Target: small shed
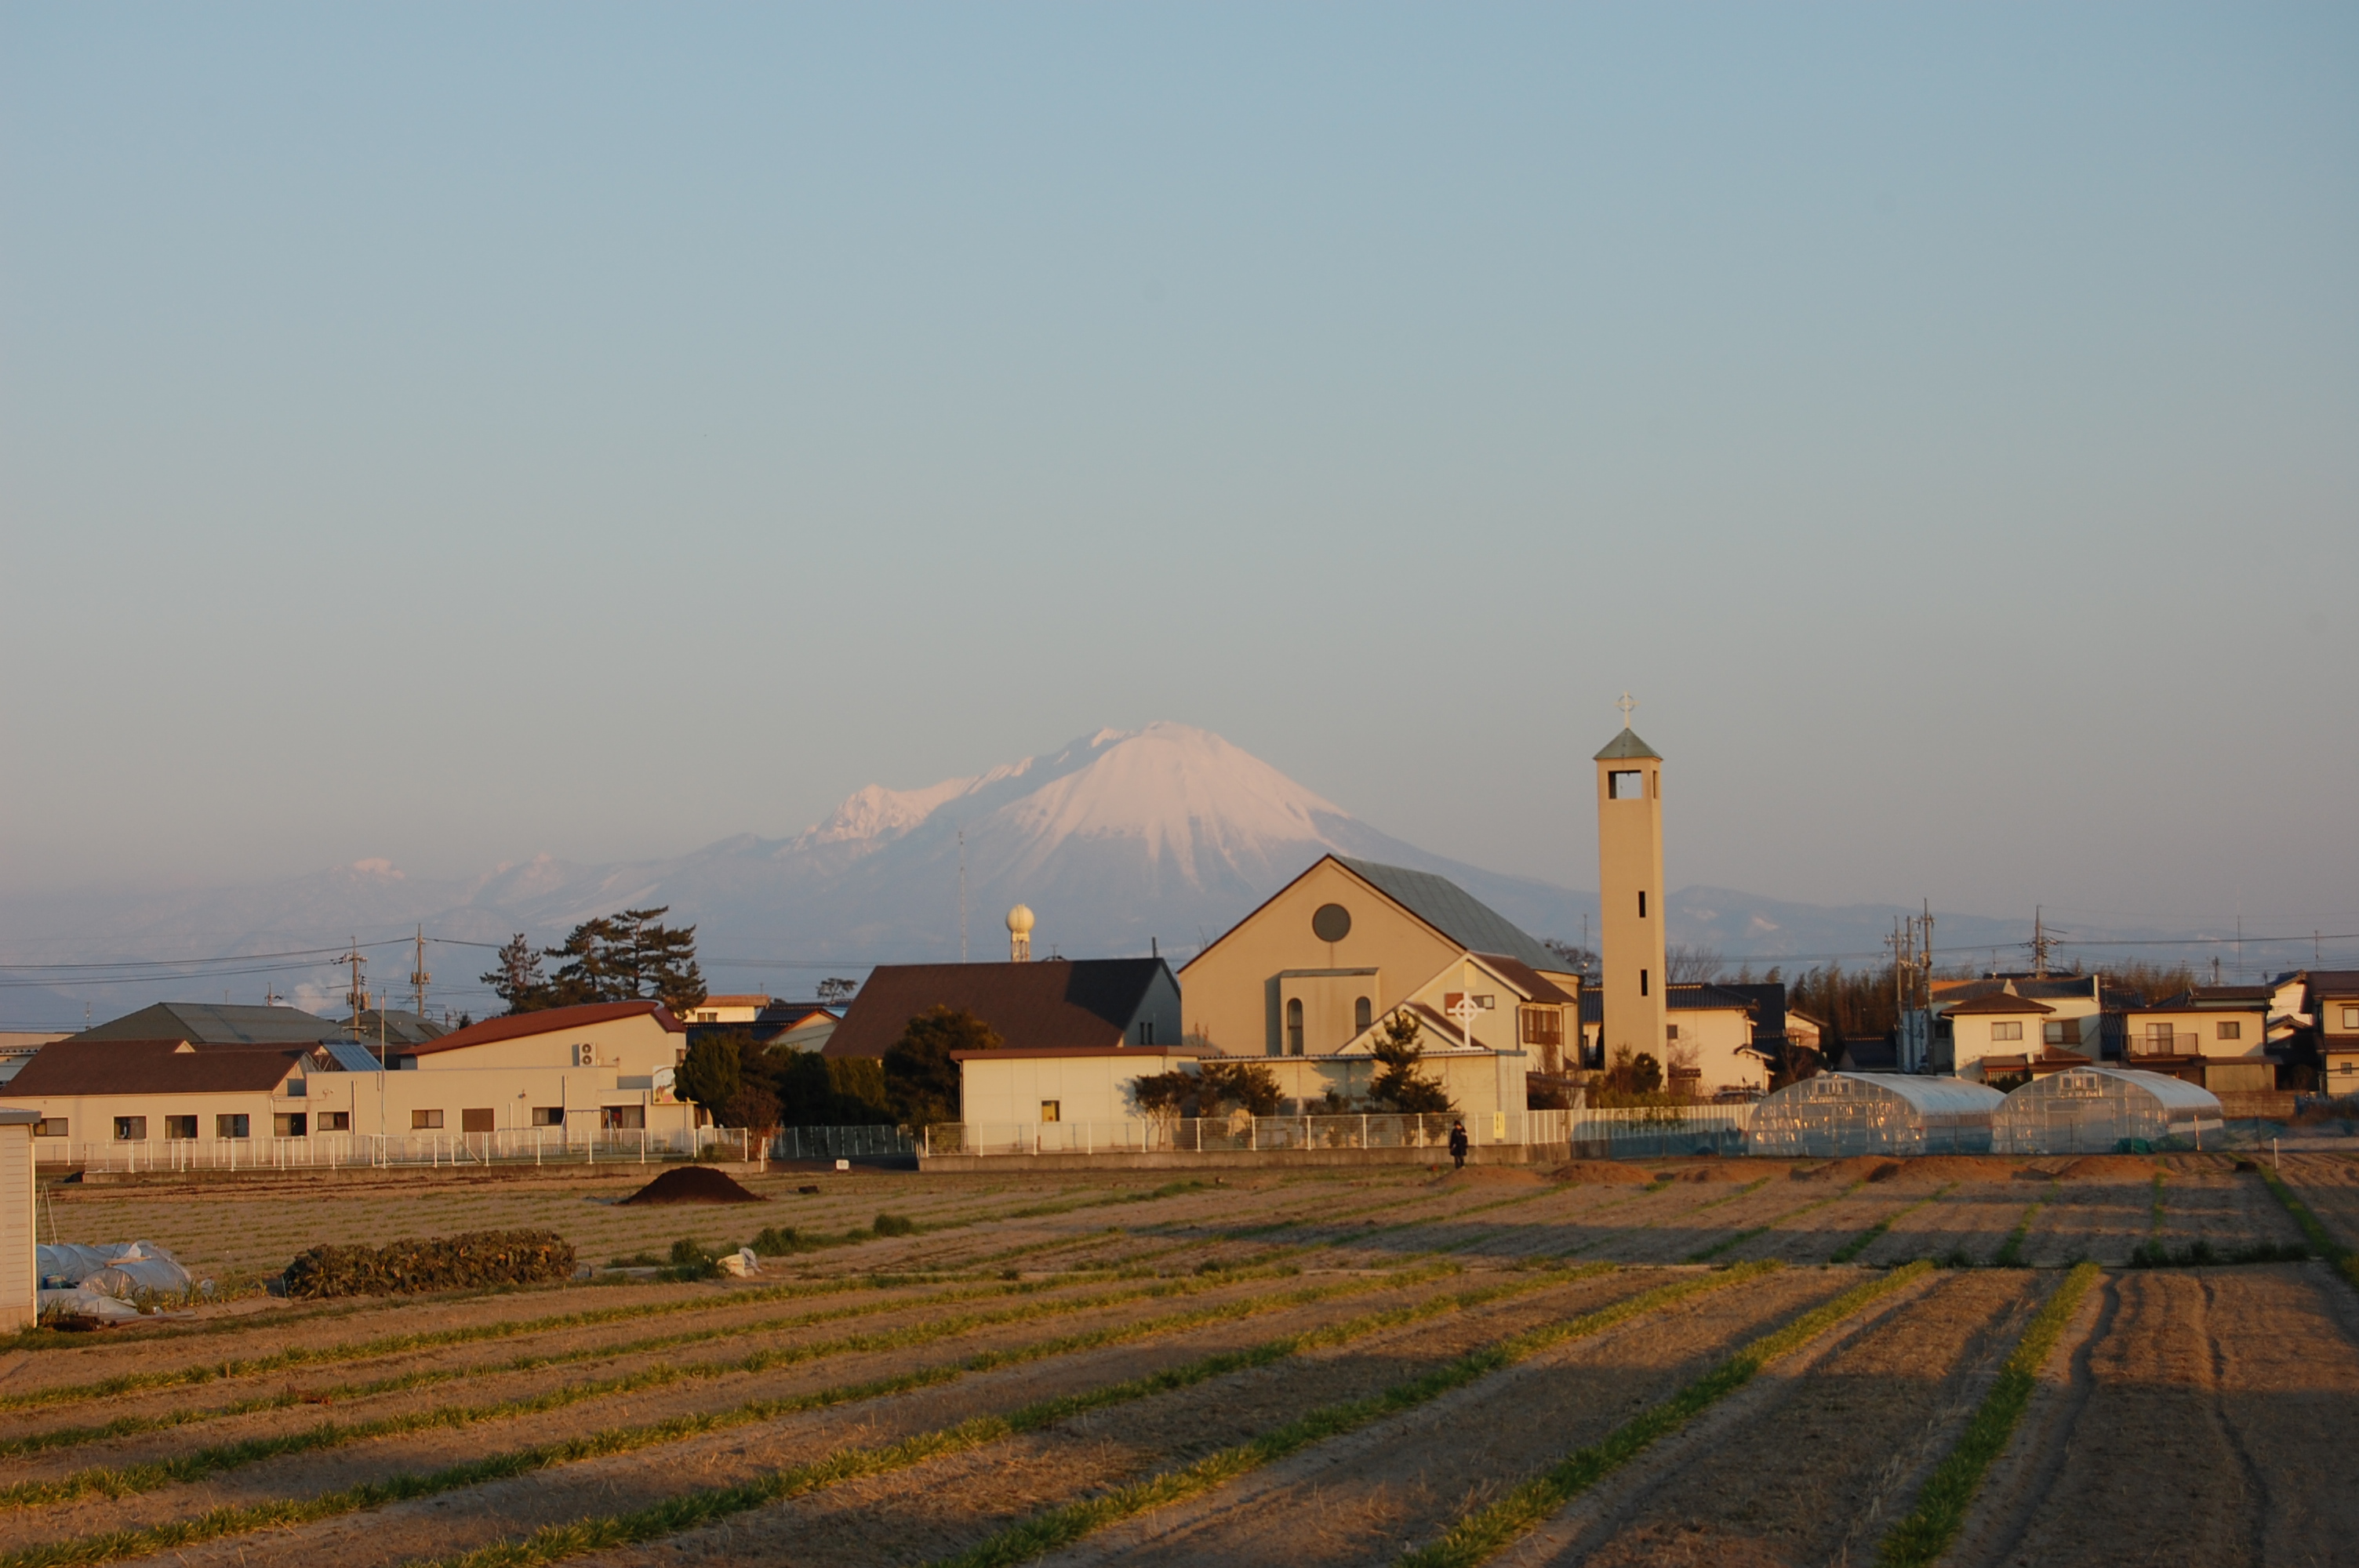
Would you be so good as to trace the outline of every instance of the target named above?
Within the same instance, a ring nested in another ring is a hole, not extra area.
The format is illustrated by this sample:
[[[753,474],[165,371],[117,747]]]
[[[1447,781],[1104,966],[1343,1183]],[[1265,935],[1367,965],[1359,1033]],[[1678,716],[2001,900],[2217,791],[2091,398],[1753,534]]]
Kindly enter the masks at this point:
[[[38,1314],[38,1275],[36,1262],[35,1188],[33,1131],[40,1113],[31,1109],[0,1108],[0,1331],[13,1331],[35,1323]]]
[[[1991,1151],[1993,1119],[2006,1097],[1980,1084],[1962,1079],[1885,1074],[1827,1073],[1799,1082],[1768,1095],[1755,1106],[1747,1135],[1748,1153],[1777,1157],[1835,1158],[1851,1156],[1985,1153]]]
[[[2072,1068],[2038,1078],[2010,1093],[1994,1123],[1993,1147],[1996,1152],[2020,1154],[2097,1153],[2125,1152],[2140,1143],[2151,1148],[2177,1142],[2194,1147],[2205,1131],[2216,1131],[2223,1127],[2222,1104],[2211,1091],[2165,1073],[2091,1065]]]

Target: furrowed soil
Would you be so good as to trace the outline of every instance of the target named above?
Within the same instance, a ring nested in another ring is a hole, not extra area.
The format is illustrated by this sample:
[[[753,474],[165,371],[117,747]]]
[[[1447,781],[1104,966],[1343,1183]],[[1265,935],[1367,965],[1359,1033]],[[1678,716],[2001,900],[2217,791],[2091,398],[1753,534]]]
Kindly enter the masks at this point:
[[[1884,1530],[1908,1511],[1919,1485],[1953,1440],[1995,1367],[2007,1355],[2045,1287],[2027,1271],[1991,1271],[1938,1276],[1919,1297],[1831,1332],[1820,1355],[1769,1368],[1748,1388],[1574,1505],[1500,1561],[1504,1563],[1593,1564],[1597,1568],[1658,1568],[1701,1563],[1810,1563],[1870,1562]]]
[[[2348,1563],[2359,1533],[2359,1497],[2321,1461],[2359,1444],[2359,1352],[2353,1349],[2353,1296],[2321,1264],[2200,1271],[2145,1270],[2112,1277],[2093,1311],[2094,1325],[2035,1404],[1949,1562],[1974,1565],[2201,1563],[2231,1567]]]
[[[1584,1340],[1569,1342],[1428,1407],[1292,1458],[1198,1502],[1158,1512],[1049,1561],[1063,1568],[1115,1561],[1157,1565],[1202,1563],[1288,1565],[1384,1562],[1519,1476],[1601,1437],[1636,1411],[1669,1395],[1735,1348],[1857,1282],[1855,1273],[1792,1271],[1684,1300]]]
[[[1564,1517],[1596,1562],[1871,1562],[1881,1522],[1900,1515],[2059,1267],[2085,1257],[2118,1266],[2145,1240],[2220,1253],[2300,1238],[2257,1173],[2213,1154],[2038,1161],[1805,1162],[1692,1160],[1440,1173],[1419,1167],[1180,1173],[738,1174],[770,1202],[734,1207],[620,1207],[651,1173],[412,1173],[315,1188],[299,1176],[53,1190],[60,1230],[71,1238],[156,1240],[205,1267],[274,1271],[304,1246],[505,1227],[555,1228],[590,1261],[745,1242],[760,1226],[792,1227],[800,1245],[750,1281],[658,1281],[647,1271],[538,1288],[316,1303],[248,1295],[116,1332],[0,1338],[0,1486],[33,1484],[375,1420],[428,1424],[92,1495],[0,1506],[0,1551],[50,1551],[103,1531],[191,1520],[220,1506],[275,1503],[677,1418],[710,1419],[759,1400],[810,1403],[371,1510],[177,1547],[173,1562],[374,1568],[460,1551],[1123,1381],[1381,1311],[1492,1292],[1486,1299],[786,1501],[596,1561],[905,1563],[966,1548],[1027,1514],[1172,1467],[1329,1404],[1393,1386],[1505,1336],[1751,1258],[1788,1266],[1658,1307],[1073,1548],[1076,1556],[1379,1562],[1676,1389],[1745,1341],[1884,1267],[1921,1257],[1989,1264],[2029,1213],[2018,1269],[1944,1270],[1864,1310],[1610,1478]],[[2359,1292],[2320,1264],[2120,1271],[2093,1292],[1986,1488],[1959,1562],[2331,1561],[2358,1534],[2330,1462],[2359,1438]],[[2283,1174],[2334,1233],[2359,1242],[2359,1160],[2288,1154]],[[876,1237],[879,1213],[910,1217],[915,1234]]]

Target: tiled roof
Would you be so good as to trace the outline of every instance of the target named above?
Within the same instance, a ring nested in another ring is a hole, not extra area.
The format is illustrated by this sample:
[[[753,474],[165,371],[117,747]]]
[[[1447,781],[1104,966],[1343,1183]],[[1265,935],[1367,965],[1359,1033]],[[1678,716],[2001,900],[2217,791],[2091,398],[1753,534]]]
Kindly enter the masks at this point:
[[[96,1040],[183,1040],[201,1044],[255,1044],[310,1043],[334,1037],[343,1033],[338,1023],[295,1009],[247,1005],[172,1002],[156,1004],[100,1024],[72,1038]]]
[[[673,1033],[684,1032],[681,1023],[658,1001],[642,1000],[551,1009],[506,1015],[404,1049],[403,1055],[418,1055],[543,1034],[560,1033],[636,1016],[653,1016],[663,1028]]]
[[[313,1047],[306,1045],[204,1045],[176,1039],[73,1039],[50,1044],[0,1089],[0,1093],[16,1099],[129,1094],[267,1092],[275,1087],[309,1057]]]
[[[1664,1000],[1667,1011],[1731,1010],[1748,1011],[1754,1006],[1753,999],[1737,990],[1716,984],[1694,983],[1674,983],[1666,987]]]
[[[911,1019],[938,1005],[966,1011],[991,1027],[1007,1044],[1025,1047],[1117,1047],[1159,975],[1169,975],[1162,959],[1152,957],[1005,963],[888,965],[875,968],[821,1051],[828,1057],[881,1057],[898,1041]]]
[[[1543,1004],[1564,1005],[1573,1003],[1575,997],[1541,976],[1522,961],[1506,955],[1477,952],[1473,957],[1493,968],[1521,991],[1529,1001]]]
[[[1947,1009],[1947,1016],[1994,1015],[2029,1015],[2052,1013],[2056,1009],[2030,998],[2003,991],[1993,991]]]
[[[1454,943],[1470,951],[1510,957],[1534,969],[1563,969],[1565,963],[1526,932],[1447,879],[1432,873],[1338,855],[1333,860]]]

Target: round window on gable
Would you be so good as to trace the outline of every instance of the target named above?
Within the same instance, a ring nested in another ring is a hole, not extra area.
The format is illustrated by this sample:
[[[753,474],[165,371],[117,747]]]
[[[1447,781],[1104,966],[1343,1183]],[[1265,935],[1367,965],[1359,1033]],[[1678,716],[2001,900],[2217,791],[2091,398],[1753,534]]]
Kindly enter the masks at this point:
[[[1352,926],[1352,918],[1349,912],[1341,904],[1328,903],[1319,907],[1312,916],[1311,925],[1314,935],[1324,943],[1339,943],[1348,935]]]

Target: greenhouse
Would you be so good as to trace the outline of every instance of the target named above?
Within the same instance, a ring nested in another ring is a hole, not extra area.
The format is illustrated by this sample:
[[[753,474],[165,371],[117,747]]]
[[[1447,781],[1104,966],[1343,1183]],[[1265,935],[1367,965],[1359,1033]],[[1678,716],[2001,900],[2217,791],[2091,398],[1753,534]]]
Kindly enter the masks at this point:
[[[1966,1080],[1891,1075],[1821,1074],[1770,1094],[1756,1105],[1747,1137],[1748,1152],[1755,1155],[1817,1158],[1989,1152],[1994,1119],[2006,1098],[1983,1085]]]
[[[2035,1080],[2008,1095],[1994,1123],[1993,1146],[1996,1152],[2020,1154],[2144,1152],[2165,1147],[2199,1148],[2204,1132],[2217,1133],[2223,1126],[2222,1105],[2209,1090],[2167,1075],[2145,1070],[2090,1066],[2067,1069]]]

